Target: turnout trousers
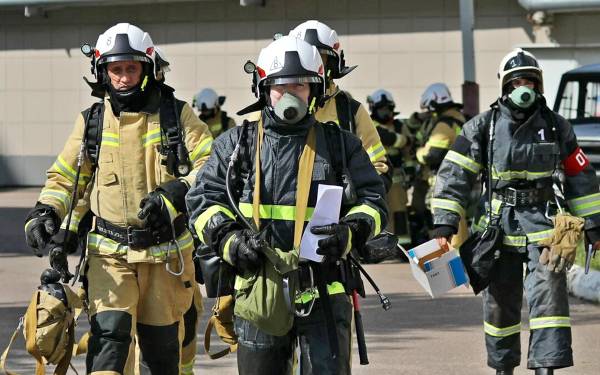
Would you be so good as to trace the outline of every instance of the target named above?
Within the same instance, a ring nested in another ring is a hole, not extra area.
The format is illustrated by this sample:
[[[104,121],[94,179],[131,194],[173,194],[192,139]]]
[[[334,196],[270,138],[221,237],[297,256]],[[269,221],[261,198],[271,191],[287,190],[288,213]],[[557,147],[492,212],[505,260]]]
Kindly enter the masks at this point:
[[[181,346],[185,334],[182,322],[184,313],[190,308],[195,287],[194,272],[191,251],[184,251],[184,273],[177,277],[166,271],[165,263],[128,263],[123,257],[94,254],[89,255],[87,266],[88,294],[90,313],[90,335],[86,360],[87,374],[115,375],[130,372],[125,370],[129,354],[135,352],[130,349],[134,336],[139,347],[141,359],[139,371],[142,375],[151,374],[155,375],[160,374],[168,375],[181,373]],[[181,266],[176,258],[170,261],[171,270],[179,270]]]
[[[307,317],[296,317],[293,329],[287,334],[283,336],[275,336],[267,334],[256,327],[249,321],[236,317],[234,325],[238,340],[237,361],[239,375],[255,375],[274,374],[289,375],[298,373],[302,375],[351,375],[351,339],[352,305],[349,298],[346,294],[329,295],[338,338],[339,352],[337,359],[332,360],[324,314],[319,300],[316,301],[311,314]],[[293,358],[298,350],[300,354],[300,358]],[[298,372],[293,371],[296,365]]]
[[[497,276],[483,292],[485,341],[488,355],[487,364],[494,369],[510,369],[518,366],[521,359],[520,334],[521,330],[521,311],[524,289],[529,309],[529,327],[530,331],[527,367],[533,369],[542,367],[557,368],[572,366],[573,362],[568,298],[565,271],[558,273],[550,272],[538,264],[541,247],[534,244],[528,244],[526,253],[515,252],[515,248],[504,248],[498,261]],[[527,265],[523,279],[523,263]]]

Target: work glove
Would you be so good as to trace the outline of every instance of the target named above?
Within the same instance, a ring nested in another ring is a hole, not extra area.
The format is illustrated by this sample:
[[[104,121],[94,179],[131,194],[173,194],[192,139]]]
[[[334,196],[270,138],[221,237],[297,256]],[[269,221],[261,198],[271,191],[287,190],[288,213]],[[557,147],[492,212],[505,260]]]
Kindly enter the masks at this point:
[[[33,249],[33,253],[38,257],[42,257],[44,249],[45,249],[51,240],[52,236],[58,231],[60,224],[60,219],[56,211],[52,206],[44,204],[38,202],[34,208],[29,213],[26,218],[25,231],[26,241],[28,245]]]
[[[335,262],[350,252],[352,248],[353,228],[347,223],[339,223],[320,226],[315,226],[311,228],[311,233],[318,235],[327,235],[327,237],[318,241],[318,247],[316,253],[325,256],[325,261],[330,262]]]
[[[450,241],[452,236],[457,233],[457,229],[450,225],[437,225],[431,232],[431,238],[437,239],[438,243],[443,250],[448,251],[449,249],[448,244]]]
[[[583,233],[584,219],[566,214],[557,214],[554,220],[554,230],[550,238],[540,241],[539,244],[544,247],[540,255],[539,260],[540,265],[545,266],[549,272],[559,273],[570,268],[575,261],[577,246],[582,237]]]
[[[241,272],[255,272],[259,267],[262,261],[260,255],[261,249],[267,246],[266,242],[258,238],[250,230],[236,230],[225,236],[221,242],[219,249],[221,258]]]
[[[170,226],[173,221],[181,212],[185,212],[185,195],[188,189],[188,184],[181,180],[173,180],[159,186],[140,201],[140,211],[137,216],[141,220],[146,220],[147,224],[151,227],[153,231],[159,231],[166,226]]]

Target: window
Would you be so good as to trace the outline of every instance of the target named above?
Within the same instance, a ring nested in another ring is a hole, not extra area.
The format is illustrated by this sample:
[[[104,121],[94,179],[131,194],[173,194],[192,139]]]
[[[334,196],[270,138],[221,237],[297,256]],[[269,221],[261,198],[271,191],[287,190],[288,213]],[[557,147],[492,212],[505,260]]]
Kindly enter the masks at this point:
[[[600,82],[587,82],[585,88],[585,101],[584,112],[583,117],[587,118],[591,117],[595,118],[600,117]]]
[[[566,83],[561,99],[558,113],[562,116],[567,119],[577,119],[577,112],[579,93],[579,81],[570,81]]]

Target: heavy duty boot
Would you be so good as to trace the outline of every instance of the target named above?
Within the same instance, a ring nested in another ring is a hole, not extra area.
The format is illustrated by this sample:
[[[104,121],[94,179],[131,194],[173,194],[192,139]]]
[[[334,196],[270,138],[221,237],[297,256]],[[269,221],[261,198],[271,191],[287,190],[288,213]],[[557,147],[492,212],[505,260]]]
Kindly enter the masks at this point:
[[[506,369],[502,370],[496,370],[496,375],[513,375],[514,373],[514,369]]]
[[[554,375],[554,372],[552,368],[539,368],[535,369],[535,375]]]

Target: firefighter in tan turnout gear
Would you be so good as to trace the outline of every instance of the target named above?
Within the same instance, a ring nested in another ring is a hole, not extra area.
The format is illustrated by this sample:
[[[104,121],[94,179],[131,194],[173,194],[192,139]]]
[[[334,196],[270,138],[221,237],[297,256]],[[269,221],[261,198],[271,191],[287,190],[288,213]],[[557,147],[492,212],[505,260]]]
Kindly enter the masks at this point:
[[[91,82],[92,94],[103,99],[78,116],[74,129],[63,149],[47,173],[48,178],[35,207],[28,215],[25,227],[27,241],[37,255],[41,255],[72,206],[71,194],[80,199],[89,187],[90,214],[94,216],[92,228],[87,238],[87,263],[82,269],[89,302],[90,327],[91,333],[86,361],[87,374],[123,374],[134,334],[140,349],[143,374],[180,374],[181,363],[182,316],[191,306],[195,285],[192,257],[193,239],[186,225],[184,197],[199,168],[209,156],[212,139],[205,124],[198,119],[189,106],[174,97],[173,90],[164,84],[165,65],[148,34],[134,25],[123,23],[112,27],[99,36],[95,48],[81,48],[92,60],[92,70],[98,82]],[[64,254],[51,260],[53,266],[67,264]]]
[[[486,198],[486,219],[482,225],[499,235],[489,254],[497,254],[496,263],[489,277],[489,286],[483,284],[484,326],[488,365],[496,370],[496,374],[510,375],[521,361],[521,308],[524,289],[527,296],[530,334],[527,367],[535,370],[535,375],[550,375],[557,369],[573,365],[566,271],[575,258],[578,239],[585,233],[588,241],[595,248],[600,248],[600,195],[595,171],[579,146],[571,124],[546,106],[543,91],[542,71],[533,55],[517,48],[505,56],[499,67],[499,98],[492,108],[467,122],[439,169],[434,194],[434,235],[442,245],[457,231],[460,218],[468,204],[470,189],[479,175],[492,173],[484,179],[492,201]]]
[[[407,126],[401,121],[395,118],[395,103],[391,93],[386,90],[378,89],[367,97],[371,118],[376,126],[377,131],[393,166],[392,184],[387,194],[388,212],[388,230],[396,235],[400,244],[406,245],[411,243],[407,206],[407,189],[411,183],[409,179],[412,174],[405,171],[414,170],[414,161],[410,154],[410,141],[411,135]]]
[[[205,88],[196,94],[193,101],[193,105],[198,111],[200,120],[207,124],[214,139],[227,130],[236,126],[235,122],[232,118],[228,117],[226,112],[221,108],[225,101],[226,97],[224,96],[220,96],[211,88]]]
[[[427,176],[429,188],[426,199],[431,211],[436,207],[430,202],[429,202],[435,182],[435,176],[440,165],[446,154],[453,144],[465,120],[464,116],[461,111],[461,105],[454,102],[447,86],[442,83],[435,83],[427,87],[421,98],[420,105],[423,110],[429,111],[431,115],[424,128],[424,146],[420,147],[416,152],[417,161],[425,167],[423,174]],[[468,228],[464,214],[461,219],[457,234],[452,238],[452,246],[457,247],[465,240],[468,234]]]
[[[387,173],[390,168],[386,160],[386,153],[376,129],[367,111],[362,104],[352,98],[335,83],[333,79],[339,79],[350,73],[357,66],[349,67],[345,66],[344,54],[341,48],[337,32],[323,23],[313,20],[308,20],[290,31],[289,35],[302,39],[316,47],[320,53],[325,67],[326,91],[326,100],[322,107],[318,109],[315,115],[316,121],[325,122],[332,121],[359,137],[372,163],[380,175]],[[387,181],[384,174],[384,182],[387,186],[392,181]]]

